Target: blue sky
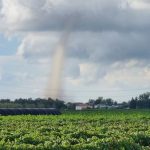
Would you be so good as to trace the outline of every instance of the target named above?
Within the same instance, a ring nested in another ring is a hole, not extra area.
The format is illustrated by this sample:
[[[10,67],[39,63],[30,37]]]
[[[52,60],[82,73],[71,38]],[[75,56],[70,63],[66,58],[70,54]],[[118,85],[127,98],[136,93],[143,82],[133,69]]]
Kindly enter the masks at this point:
[[[56,61],[61,63],[56,65],[63,68],[63,74],[61,78],[60,87],[61,99],[68,101],[88,101],[88,99],[95,99],[100,96],[104,96],[106,99],[110,97],[118,101],[127,101],[133,97],[137,96],[142,93],[150,91],[150,62],[149,58],[150,54],[150,23],[149,19],[150,15],[150,2],[146,0],[113,0],[109,1],[103,0],[76,0],[26,0],[0,0],[0,87],[0,98],[9,98],[13,99],[21,97],[34,97],[45,97],[45,92],[53,97],[57,91],[51,81],[54,70],[54,59],[57,55],[62,58]],[[64,57],[61,53],[60,49],[64,49]],[[63,65],[62,57],[64,60],[64,65]]]
[[[1,33],[0,36],[0,55],[3,56],[15,55],[16,53],[17,48],[19,44],[19,39],[18,39],[14,37],[9,39],[6,37],[5,36],[5,35]]]

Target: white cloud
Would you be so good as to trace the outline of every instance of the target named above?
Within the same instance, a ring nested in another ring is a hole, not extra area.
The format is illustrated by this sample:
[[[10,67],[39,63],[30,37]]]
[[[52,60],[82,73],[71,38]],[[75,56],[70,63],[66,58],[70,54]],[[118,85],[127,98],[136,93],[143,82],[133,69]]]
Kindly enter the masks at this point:
[[[32,18],[32,14],[29,8],[25,7],[24,5],[18,2],[18,0],[12,0],[14,1],[8,0],[4,0],[6,1],[2,1],[1,18],[1,22],[3,22],[3,26],[1,23],[1,28],[3,29],[7,28],[7,26],[10,32],[20,28],[21,24],[23,26],[24,21],[26,21]],[[8,29],[5,30],[6,31]]]
[[[141,10],[150,9],[150,1],[148,0],[128,0],[128,4],[129,4],[131,8]]]
[[[150,12],[145,10],[141,12],[133,8],[137,8],[140,6],[145,9],[145,8],[149,2],[145,1],[144,2],[136,0],[137,1],[131,1],[113,0],[109,1],[103,0],[86,0],[86,2],[82,0],[61,0],[57,1],[53,0],[42,0],[38,1],[32,0],[2,0],[1,18],[0,19],[3,25],[1,25],[2,30],[6,32],[27,31],[46,31],[50,30],[53,31],[57,31],[64,30],[68,24],[72,24],[72,31],[92,31],[115,30],[125,31],[127,32],[133,30],[148,30],[150,25],[149,16]],[[121,7],[125,3],[127,7]]]
[[[86,62],[88,61],[92,63],[94,62],[100,64],[110,64],[115,63],[119,61],[140,60],[145,60],[149,61],[149,53],[150,55],[149,46],[150,46],[149,39],[150,38],[148,33],[134,33],[136,32],[130,33],[110,32],[106,31],[108,32],[102,32],[98,33],[92,32],[80,32],[72,33],[67,46],[67,59],[71,58],[80,60],[80,64],[82,62]],[[42,60],[47,59],[45,60],[50,59],[53,54],[55,50],[55,48],[58,43],[60,38],[60,34],[53,32],[54,33],[49,32],[43,33],[39,32],[37,33],[31,33],[26,35],[23,40],[18,49],[17,54],[27,59],[33,59],[37,60],[40,59]]]
[[[149,51],[148,47],[149,43],[147,34],[139,33],[130,33],[108,32],[95,33],[87,32],[75,32],[77,33],[72,33],[68,45],[67,55],[66,59],[65,72],[64,71],[66,82],[63,84],[67,84],[66,87],[86,88],[90,86],[95,88],[102,89],[118,89],[137,88],[140,86],[144,88],[149,86],[148,84],[150,79],[142,77],[146,74],[138,74],[143,67],[148,67],[149,57]],[[60,34],[56,33],[40,33],[32,33],[29,35],[25,36],[23,42],[18,50],[19,53],[20,49],[24,52],[22,56],[26,58],[29,62],[33,60],[33,64],[44,65],[50,70],[50,62],[55,46],[59,40]],[[44,69],[42,72],[45,73]]]
[[[26,58],[30,58],[34,59],[36,56],[37,60],[39,58],[47,57],[51,57],[49,56],[52,55],[58,42],[59,38],[57,34],[59,33],[52,33],[48,32],[44,33],[38,32],[40,33],[33,33],[27,34],[24,38],[22,42],[18,48],[17,53],[17,55],[22,56]]]
[[[120,63],[122,67],[119,70],[117,67],[109,72],[107,72],[107,74],[104,78],[105,82],[110,84],[115,87],[119,87],[122,88],[126,87],[128,89],[141,89],[141,87],[144,88],[149,88],[148,82],[149,84],[150,80],[150,75],[149,77],[150,71],[150,67],[149,65],[145,65],[142,67],[137,65],[140,64],[140,62],[135,65],[136,64],[129,65],[128,61],[127,63]]]

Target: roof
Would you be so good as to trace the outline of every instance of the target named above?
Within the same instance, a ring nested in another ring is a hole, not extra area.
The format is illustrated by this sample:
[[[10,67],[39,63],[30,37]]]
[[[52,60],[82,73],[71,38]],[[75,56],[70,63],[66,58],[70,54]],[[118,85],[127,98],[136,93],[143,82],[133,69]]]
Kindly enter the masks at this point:
[[[84,107],[85,106],[90,106],[87,104],[81,103],[77,103],[76,106],[80,106]]]

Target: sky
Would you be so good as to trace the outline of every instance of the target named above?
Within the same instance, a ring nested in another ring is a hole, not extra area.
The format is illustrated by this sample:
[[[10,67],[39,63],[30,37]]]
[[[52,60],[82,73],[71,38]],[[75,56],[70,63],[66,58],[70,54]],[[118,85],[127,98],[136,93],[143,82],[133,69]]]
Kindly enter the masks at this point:
[[[69,37],[66,45],[65,64],[63,68],[62,87],[62,94],[61,98],[66,101],[79,102],[85,102],[91,99],[96,99],[97,97],[112,98],[118,102],[127,101],[140,94],[150,91],[150,36],[150,0],[85,0],[30,0],[0,0],[0,98],[8,98],[13,99],[22,97],[25,98],[33,97],[31,98],[43,97],[50,77],[50,73],[52,70],[52,63],[56,48],[56,47],[69,25]],[[51,88],[51,92],[56,92],[55,89]]]

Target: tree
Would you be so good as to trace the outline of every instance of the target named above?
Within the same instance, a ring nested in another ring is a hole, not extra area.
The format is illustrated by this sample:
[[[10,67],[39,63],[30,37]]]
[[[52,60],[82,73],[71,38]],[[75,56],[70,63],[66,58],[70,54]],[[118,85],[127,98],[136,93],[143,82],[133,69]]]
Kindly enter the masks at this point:
[[[111,106],[112,106],[114,102],[113,101],[111,98],[109,98],[104,101],[106,101],[106,105]]]
[[[66,105],[67,107],[67,109],[71,110],[75,110],[76,105],[73,103],[68,102]]]
[[[98,99],[96,99],[95,103],[96,105],[104,103],[103,102],[103,97],[98,97]]]
[[[94,108],[95,102],[95,100],[91,99],[89,99],[88,104]]]
[[[129,103],[129,107],[132,109],[136,109],[137,104],[137,100],[133,98],[132,98],[130,102]]]

